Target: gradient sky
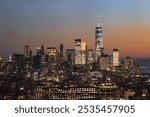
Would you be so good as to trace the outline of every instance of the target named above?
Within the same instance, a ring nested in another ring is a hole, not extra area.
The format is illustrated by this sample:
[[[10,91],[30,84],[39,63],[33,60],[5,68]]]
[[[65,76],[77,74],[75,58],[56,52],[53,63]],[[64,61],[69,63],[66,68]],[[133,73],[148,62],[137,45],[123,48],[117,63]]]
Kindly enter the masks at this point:
[[[150,0],[0,0],[0,56],[6,57],[14,52],[17,53],[23,53],[23,49],[24,45],[29,45],[32,50],[36,50],[36,47],[41,45],[50,46],[54,46],[59,47],[59,43],[63,43],[66,48],[74,47],[74,38],[83,38],[87,42],[88,48],[94,48],[95,34],[95,28],[97,25],[97,16],[100,15],[100,22],[103,29],[103,37],[104,43],[105,53],[111,54],[113,48],[119,48],[121,57],[129,56],[134,57],[150,57]]]

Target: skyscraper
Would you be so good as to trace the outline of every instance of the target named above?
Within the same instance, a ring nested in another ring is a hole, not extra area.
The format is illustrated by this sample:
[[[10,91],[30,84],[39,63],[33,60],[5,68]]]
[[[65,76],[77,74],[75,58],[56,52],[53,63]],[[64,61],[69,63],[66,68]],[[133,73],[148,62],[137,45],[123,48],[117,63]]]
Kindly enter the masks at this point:
[[[62,62],[64,57],[63,54],[64,54],[63,49],[64,49],[63,44],[60,44],[60,59]]]
[[[13,60],[12,56],[10,55],[9,54],[8,62],[12,62]]]
[[[26,45],[24,47],[24,53],[25,57],[29,57],[29,47],[30,46]]]
[[[41,46],[40,52],[41,62],[43,64],[45,64],[46,60],[46,47],[45,46]]]
[[[0,63],[3,62],[3,59],[0,55]]]
[[[102,26],[101,28],[100,24],[98,20],[98,25],[95,30],[95,58],[96,62],[97,60],[102,54],[103,49],[103,45],[102,32]]]
[[[88,54],[87,52],[88,56],[88,63],[93,63],[94,61],[94,54],[93,49],[88,49]]]
[[[86,62],[87,58],[86,60],[87,57],[86,54],[87,56],[87,48],[86,43],[87,42],[83,41],[81,43],[81,64],[86,64],[87,60]]]
[[[113,49],[113,66],[119,66],[119,53],[118,49]]]
[[[75,62],[75,49],[69,48],[70,49],[66,49],[66,54],[65,59],[71,63],[74,64]]]
[[[57,49],[54,47],[47,47],[46,53],[48,56],[48,61],[55,62],[57,58]]]
[[[32,55],[32,50],[29,50],[29,56],[31,59]]]
[[[75,39],[75,64],[86,64],[86,42],[82,41],[82,39]]]
[[[37,55],[40,55],[40,47],[37,47]]]
[[[75,39],[75,64],[81,64],[81,39]]]
[[[99,60],[100,60],[99,64],[100,62],[100,69],[103,70],[109,70],[110,64],[110,59],[109,55],[102,55]]]

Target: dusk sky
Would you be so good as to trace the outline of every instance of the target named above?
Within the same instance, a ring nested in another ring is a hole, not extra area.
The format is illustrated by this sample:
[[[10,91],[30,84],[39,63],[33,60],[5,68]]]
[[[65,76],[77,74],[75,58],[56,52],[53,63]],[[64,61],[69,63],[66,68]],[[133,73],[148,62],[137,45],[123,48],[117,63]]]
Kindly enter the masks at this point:
[[[78,38],[82,38],[87,42],[88,48],[94,48],[95,36],[95,28],[97,25],[98,20],[97,17],[99,14],[100,18],[100,23],[103,29],[103,37],[104,43],[105,53],[111,54],[113,48],[118,48],[120,52],[121,57],[129,56],[134,57],[150,57],[150,0],[0,0],[0,56],[6,58],[9,54],[16,53],[23,53],[24,45],[29,45],[34,52],[38,46],[44,45],[48,47],[54,46],[58,48],[62,42],[66,48],[74,48],[74,39]]]

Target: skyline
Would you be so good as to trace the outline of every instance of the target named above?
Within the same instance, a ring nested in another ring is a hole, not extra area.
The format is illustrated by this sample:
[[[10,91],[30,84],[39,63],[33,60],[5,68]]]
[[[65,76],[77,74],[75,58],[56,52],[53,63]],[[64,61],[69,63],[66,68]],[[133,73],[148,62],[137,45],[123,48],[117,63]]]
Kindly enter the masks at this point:
[[[109,0],[95,0],[94,2],[89,0],[26,0],[21,0],[23,1],[15,0],[2,0],[0,3],[0,42],[0,57],[8,58],[9,54],[16,53],[23,53],[23,49],[24,45],[29,45],[33,51],[39,46],[43,45],[48,46],[54,46],[58,47],[62,42],[66,48],[74,48],[74,39],[79,38],[83,38],[87,42],[88,48],[94,48],[95,38],[95,28],[98,22],[97,17],[100,14],[100,23],[103,29],[103,37],[105,53],[111,54],[113,48],[118,48],[122,57],[128,56],[141,58],[146,57],[150,57],[149,54],[150,46],[149,48],[150,38],[150,15],[148,12],[150,9],[150,1],[146,0],[143,1],[137,0],[132,1],[128,0],[114,0],[113,2]]]

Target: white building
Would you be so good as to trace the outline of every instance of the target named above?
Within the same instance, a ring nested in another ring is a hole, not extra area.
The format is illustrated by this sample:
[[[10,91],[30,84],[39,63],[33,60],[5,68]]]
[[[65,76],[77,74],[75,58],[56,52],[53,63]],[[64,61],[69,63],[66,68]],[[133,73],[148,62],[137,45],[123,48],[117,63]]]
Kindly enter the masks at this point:
[[[118,49],[113,49],[113,66],[119,66],[119,62],[120,64],[119,59],[119,53]]]

